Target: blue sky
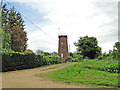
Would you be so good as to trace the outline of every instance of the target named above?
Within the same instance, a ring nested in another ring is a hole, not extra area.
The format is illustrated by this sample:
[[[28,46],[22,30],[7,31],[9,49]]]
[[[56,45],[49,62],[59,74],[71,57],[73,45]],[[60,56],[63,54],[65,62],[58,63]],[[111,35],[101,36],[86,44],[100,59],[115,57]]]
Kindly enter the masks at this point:
[[[24,2],[7,2],[10,3],[10,5],[8,3],[7,8],[11,8],[11,5],[14,6],[16,10],[18,11],[23,15],[22,17],[25,22],[26,27],[30,27],[32,24],[25,17],[26,17],[35,24],[40,22],[42,23],[45,22],[46,20],[43,20],[43,18],[42,17],[45,15],[43,13],[39,13],[37,10],[33,9],[29,5],[25,5]],[[32,30],[25,29],[29,33],[33,31],[33,29]],[[7,4],[6,2],[5,2]],[[26,16],[24,17],[24,16]]]
[[[78,40],[80,36],[85,36],[85,35],[97,37],[98,43],[99,46],[102,47],[102,52],[107,52],[111,49],[112,50],[115,42],[118,41],[118,14],[118,10],[117,5],[118,5],[117,1],[113,0],[107,0],[107,2],[101,0],[101,2],[97,0],[83,0],[85,1],[77,0],[31,0],[27,1],[21,0],[18,2],[8,2],[15,6],[16,9],[18,10],[31,21],[38,27],[41,29],[38,29],[35,27],[30,23],[23,17],[25,21],[25,31],[27,32],[28,36],[28,49],[35,51],[38,49],[45,51],[51,52],[56,51],[57,53],[58,47],[58,32],[59,34],[63,33],[68,35],[68,44],[70,44],[70,51],[75,53],[76,49],[76,48],[73,43]],[[54,38],[51,38],[42,32],[45,32]],[[60,28],[60,30],[57,29]]]

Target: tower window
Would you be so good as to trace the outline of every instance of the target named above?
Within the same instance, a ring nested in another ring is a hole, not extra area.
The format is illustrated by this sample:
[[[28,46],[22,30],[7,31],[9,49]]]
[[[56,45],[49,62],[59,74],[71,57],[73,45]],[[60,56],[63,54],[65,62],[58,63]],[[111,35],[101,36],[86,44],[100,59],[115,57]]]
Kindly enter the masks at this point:
[[[62,58],[64,58],[63,52],[61,55]]]
[[[61,49],[63,49],[63,42],[61,42]]]

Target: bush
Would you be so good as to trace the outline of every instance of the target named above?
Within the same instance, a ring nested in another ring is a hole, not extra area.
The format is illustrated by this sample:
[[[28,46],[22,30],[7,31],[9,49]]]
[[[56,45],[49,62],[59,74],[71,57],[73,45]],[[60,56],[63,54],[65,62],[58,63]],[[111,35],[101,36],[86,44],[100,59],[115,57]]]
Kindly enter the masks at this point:
[[[98,60],[102,60],[103,58],[104,57],[100,56],[99,55]]]
[[[98,60],[103,60],[104,59],[109,60],[113,59],[114,60],[120,60],[120,51],[118,50],[114,50],[108,54],[105,53],[98,57]]]
[[[5,53],[7,52],[2,52],[2,70],[3,72],[10,71],[18,70],[27,69],[38,67],[46,65],[57,64],[62,62],[62,59],[61,58],[56,56],[50,57],[42,55],[36,55],[33,53],[25,53],[13,52],[9,52]]]
[[[81,65],[78,65],[82,68],[94,69],[97,70],[109,72],[114,73],[119,73],[119,65],[120,61],[114,60],[106,60],[108,59],[97,61],[99,60],[93,60],[85,59],[87,60],[83,60],[85,61],[83,62],[78,63]]]
[[[83,60],[83,56],[81,55],[75,55],[77,56],[67,58],[66,61],[67,62],[78,62]]]
[[[101,54],[98,58],[98,60],[107,59],[112,59],[112,55],[110,54],[103,53],[105,54]]]
[[[120,51],[118,50],[114,50],[112,54],[114,60],[120,60]]]

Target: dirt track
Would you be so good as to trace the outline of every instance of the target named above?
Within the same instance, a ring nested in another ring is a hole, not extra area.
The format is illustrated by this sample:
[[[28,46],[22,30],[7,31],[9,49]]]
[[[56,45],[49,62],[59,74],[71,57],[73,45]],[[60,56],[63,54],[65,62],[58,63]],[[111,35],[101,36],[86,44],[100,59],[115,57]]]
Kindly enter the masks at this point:
[[[78,85],[66,83],[56,82],[50,80],[50,79],[39,77],[34,76],[39,73],[44,73],[60,69],[60,68],[64,68],[74,64],[76,63],[68,63],[66,64],[61,64],[50,66],[37,68],[26,70],[15,71],[4,73],[2,73],[2,88],[90,88],[90,87],[83,85]],[[50,69],[43,71],[41,71],[39,70],[51,67],[57,67],[55,66],[60,66],[54,69]]]

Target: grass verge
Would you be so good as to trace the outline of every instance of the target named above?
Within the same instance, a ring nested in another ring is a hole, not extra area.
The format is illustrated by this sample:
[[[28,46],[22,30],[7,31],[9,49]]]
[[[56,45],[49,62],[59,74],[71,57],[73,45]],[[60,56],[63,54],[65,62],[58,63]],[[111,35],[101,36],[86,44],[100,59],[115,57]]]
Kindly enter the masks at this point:
[[[78,63],[72,66],[56,71],[50,72],[51,73],[42,74],[38,74],[35,76],[42,77],[46,77],[50,78],[55,81],[62,81],[66,83],[73,83],[80,84],[89,85],[94,87],[107,88],[118,88],[118,73],[111,73],[107,72],[94,69],[85,68],[82,66],[81,68],[80,65],[81,64],[85,62],[81,62],[79,63]],[[92,60],[91,62],[93,62]]]

